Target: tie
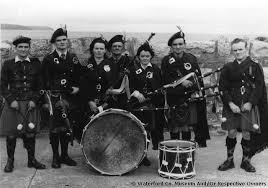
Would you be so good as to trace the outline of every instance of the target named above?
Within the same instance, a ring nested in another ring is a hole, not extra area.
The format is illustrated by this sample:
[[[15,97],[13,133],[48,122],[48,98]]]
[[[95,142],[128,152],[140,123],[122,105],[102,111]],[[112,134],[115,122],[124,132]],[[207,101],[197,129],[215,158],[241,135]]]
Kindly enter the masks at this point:
[[[61,59],[64,59],[65,61],[65,56],[66,58],[65,54],[61,54],[60,58],[61,56]]]

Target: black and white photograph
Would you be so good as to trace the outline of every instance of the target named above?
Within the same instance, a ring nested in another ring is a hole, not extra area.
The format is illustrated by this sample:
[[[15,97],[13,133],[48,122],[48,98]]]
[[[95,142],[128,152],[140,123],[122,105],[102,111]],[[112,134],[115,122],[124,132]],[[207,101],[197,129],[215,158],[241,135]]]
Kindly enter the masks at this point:
[[[1,52],[0,67],[0,188],[81,188],[190,187],[268,187],[268,57],[268,1],[237,0],[113,0],[1,0],[0,4],[0,48]]]

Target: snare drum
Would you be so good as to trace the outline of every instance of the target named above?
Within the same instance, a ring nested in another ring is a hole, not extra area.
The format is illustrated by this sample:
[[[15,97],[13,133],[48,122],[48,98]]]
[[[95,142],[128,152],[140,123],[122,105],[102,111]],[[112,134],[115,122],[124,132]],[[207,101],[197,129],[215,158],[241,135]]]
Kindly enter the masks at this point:
[[[87,163],[96,170],[102,174],[109,175],[121,175],[131,171],[138,167],[145,155],[147,151],[147,135],[142,122],[132,114],[127,111],[116,109],[108,109],[96,115],[86,126],[83,131],[81,143],[83,153]]]
[[[159,144],[159,166],[158,171],[159,175],[165,178],[180,179],[188,179],[193,177],[196,175],[194,163],[195,161],[195,155],[196,143],[191,141],[179,140],[167,140],[169,141],[164,141]]]

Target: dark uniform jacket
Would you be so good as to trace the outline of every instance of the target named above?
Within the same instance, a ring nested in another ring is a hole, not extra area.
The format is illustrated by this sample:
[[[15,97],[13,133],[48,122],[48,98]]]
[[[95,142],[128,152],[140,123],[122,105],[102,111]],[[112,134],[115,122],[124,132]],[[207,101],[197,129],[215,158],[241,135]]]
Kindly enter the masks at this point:
[[[150,97],[153,104],[157,106],[161,106],[162,103],[163,105],[163,100],[159,99],[160,95],[154,96],[147,96],[147,94],[153,92],[158,89],[161,88],[162,84],[162,78],[161,71],[156,65],[152,64],[150,65],[152,66],[147,66],[145,70],[143,69],[139,63],[138,63],[130,67],[129,83],[130,87],[131,94],[132,93],[136,90],[143,94],[145,98]]]
[[[232,62],[226,64],[221,72],[220,80],[219,84],[219,88],[222,93],[222,97],[224,105],[228,107],[228,103],[232,101],[235,104],[240,107],[243,103],[249,102],[253,105],[257,104],[262,95],[262,74],[258,64],[252,61],[249,57],[240,64],[236,61]]]
[[[110,57],[109,60],[110,61],[112,62],[113,69],[115,74],[114,74],[112,87],[115,88],[119,88],[123,77],[126,70],[124,69],[129,69],[132,64],[130,59],[129,57],[125,55],[126,56],[120,56],[120,58],[118,59],[113,58],[115,57]]]
[[[72,115],[77,108],[79,108],[80,102],[80,91],[75,95],[71,95],[72,87],[76,87],[80,88],[81,75],[82,67],[76,55],[67,51],[66,57],[64,59],[60,57],[56,50],[44,57],[42,66],[44,89],[51,90],[51,99],[53,107],[55,111],[53,118],[53,125],[51,124],[50,130],[54,132],[66,131],[66,125],[62,121],[61,114],[61,110],[56,108],[56,106],[59,107],[58,102],[60,99],[59,95],[65,101],[59,106],[70,112],[69,116],[73,116],[72,120],[73,119],[79,119]]]
[[[39,90],[41,87],[41,77],[40,72],[41,66],[40,61],[36,58],[29,58],[30,62],[26,60],[17,62],[13,59],[5,61],[1,71],[1,94],[10,106],[11,102],[15,100],[20,101],[31,100],[35,102],[36,103],[39,99],[40,95],[39,94]]]
[[[81,92],[82,98],[86,106],[89,101],[97,101],[98,105],[98,106],[106,102],[106,98],[105,93],[106,91],[110,86],[115,78],[115,71],[114,66],[110,60],[106,59],[105,59],[98,65],[93,57],[91,57],[88,61],[87,66],[83,67],[82,80]]]
[[[201,76],[201,72],[199,67],[195,56],[189,53],[184,52],[182,58],[176,59],[172,53],[164,57],[162,61],[161,68],[163,76],[164,84],[168,84],[192,72],[194,72],[197,76]],[[194,129],[196,140],[200,145],[205,146],[205,141],[210,138],[209,134],[207,121],[206,114],[206,100],[196,101],[197,111],[197,116],[198,124],[194,125]],[[185,92],[192,90],[197,90],[195,82],[193,88],[185,88],[181,85],[174,88],[169,88],[167,91],[167,101],[170,106],[179,105],[185,102],[191,95],[185,95]],[[200,77],[198,80],[201,87],[204,86],[203,81]],[[189,79],[192,81],[194,80]]]
[[[201,72],[199,67],[197,63],[197,60],[195,56],[189,53],[184,53],[181,59],[177,59],[171,54],[167,56],[164,57],[162,61],[161,68],[163,75],[164,84],[168,84],[173,82],[174,81],[183,77],[192,72],[194,72],[197,76],[201,76]],[[171,105],[175,105],[183,103],[186,99],[190,97],[190,95],[185,95],[184,93],[190,89],[187,89],[181,85],[177,86],[177,87],[168,89],[168,103]],[[199,80],[200,85],[203,86],[203,81]],[[189,79],[192,81],[194,80]],[[193,89],[195,88],[190,88]]]
[[[258,64],[251,60],[248,56],[244,61],[239,64],[236,60],[225,65],[221,73],[219,85],[219,88],[222,95],[222,100],[224,105],[223,108],[223,117],[227,117],[227,121],[222,123],[223,129],[227,130],[239,128],[243,130],[254,130],[252,125],[248,121],[244,123],[244,119],[240,115],[234,114],[231,110],[229,106],[229,102],[232,102],[240,108],[241,108],[243,104],[249,102],[253,105],[253,109],[257,105],[262,96],[262,88],[263,90],[262,84],[263,80],[261,71]],[[252,115],[247,118],[252,118]]]
[[[129,74],[129,70],[130,68],[133,64],[129,56],[125,55],[124,56],[120,56],[119,59],[113,58],[115,57],[110,57],[109,59],[112,63],[113,77],[110,86],[111,89],[116,89],[120,88],[121,84],[123,80],[124,76]],[[126,92],[124,92],[124,93],[116,95],[111,96],[109,99],[109,103],[110,107],[115,108],[125,109],[126,107],[128,98],[127,97]]]
[[[43,65],[44,85],[46,89],[53,90],[68,90],[72,87],[79,87],[80,79],[81,66],[77,57],[75,54],[67,52],[66,57],[65,59],[60,58],[56,50],[53,51],[53,52],[45,57],[44,56]]]
[[[163,95],[159,93],[155,95],[147,95],[162,87],[162,78],[161,71],[156,65],[152,64],[148,66],[144,70],[139,63],[135,63],[130,69],[129,79],[129,83],[131,94],[136,90],[143,94],[145,98],[150,100],[143,103],[139,103],[137,99],[133,96],[130,98],[129,109],[131,111],[144,123],[147,123],[148,125],[145,130],[153,130],[156,132],[161,132],[163,128],[164,121],[163,110],[159,111],[149,110],[144,112],[134,111],[140,108],[145,108],[153,109],[156,107],[164,107],[164,99]]]

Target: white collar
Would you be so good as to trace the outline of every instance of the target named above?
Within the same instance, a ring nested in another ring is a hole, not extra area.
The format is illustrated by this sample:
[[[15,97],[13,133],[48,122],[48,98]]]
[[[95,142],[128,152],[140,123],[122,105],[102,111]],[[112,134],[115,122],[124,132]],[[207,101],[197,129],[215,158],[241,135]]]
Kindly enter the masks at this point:
[[[144,65],[140,63],[140,64],[143,70],[144,68],[144,70],[148,67],[152,67],[152,65],[153,64],[149,63],[145,66]]]
[[[61,52],[56,49],[56,51],[58,54],[60,58],[62,54],[66,55],[64,56],[66,57],[68,50],[64,51],[63,53]]]
[[[17,56],[15,58],[15,63],[22,61],[26,61],[31,62],[29,57],[27,56],[24,60],[20,58]]]

